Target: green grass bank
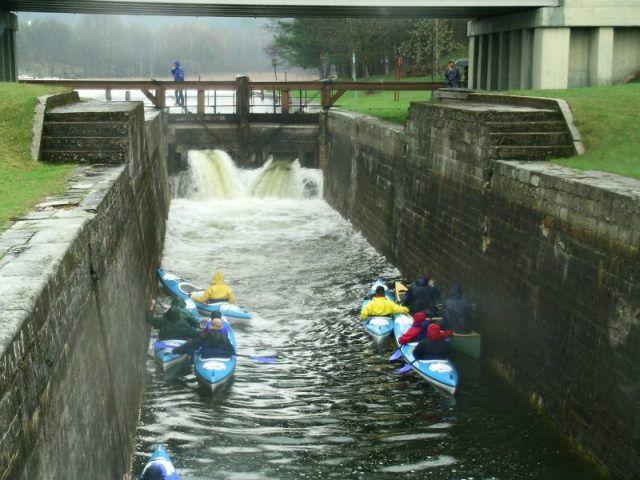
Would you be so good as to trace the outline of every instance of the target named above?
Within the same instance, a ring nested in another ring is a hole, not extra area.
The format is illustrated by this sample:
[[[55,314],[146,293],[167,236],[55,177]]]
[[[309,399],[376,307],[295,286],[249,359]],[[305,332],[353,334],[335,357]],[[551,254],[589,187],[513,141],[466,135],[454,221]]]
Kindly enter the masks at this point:
[[[640,83],[623,85],[563,90],[529,90],[502,92],[509,94],[563,99],[568,102],[574,114],[575,120],[585,142],[586,154],[566,159],[553,159],[554,163],[579,169],[604,171],[640,179]],[[402,124],[406,119],[410,101],[424,101],[430,98],[430,92],[400,92],[400,102],[393,101],[393,92],[381,92],[367,95],[360,92],[356,96],[352,93],[348,93],[337,102],[337,106]]]
[[[0,82],[0,232],[10,225],[12,218],[28,211],[44,197],[62,192],[67,178],[75,165],[51,165],[31,160],[29,151],[35,103],[38,96],[64,91],[64,89],[46,86],[25,85]]]

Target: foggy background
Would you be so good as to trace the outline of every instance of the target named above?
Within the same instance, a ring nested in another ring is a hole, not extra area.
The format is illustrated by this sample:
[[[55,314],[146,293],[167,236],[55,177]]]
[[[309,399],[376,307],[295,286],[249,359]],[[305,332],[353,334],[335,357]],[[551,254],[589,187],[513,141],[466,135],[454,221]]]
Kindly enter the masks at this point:
[[[308,18],[292,19],[130,16],[21,13],[19,17],[18,46],[19,73],[23,77],[169,79],[171,63],[178,60],[183,64],[186,80],[233,79],[236,75],[245,74],[256,80],[274,80],[272,58],[278,58],[278,80],[290,80],[326,78],[330,76],[345,78],[368,78],[376,75],[391,79],[396,58],[402,56],[403,76],[419,76],[441,74],[448,58],[463,58],[467,56],[466,21],[411,18],[374,19],[370,18]]]

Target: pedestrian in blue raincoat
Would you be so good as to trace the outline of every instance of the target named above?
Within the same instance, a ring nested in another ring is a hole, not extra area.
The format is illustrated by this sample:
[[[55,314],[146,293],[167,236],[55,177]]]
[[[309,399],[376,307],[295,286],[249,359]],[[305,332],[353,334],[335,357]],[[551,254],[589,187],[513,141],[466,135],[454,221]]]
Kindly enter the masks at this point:
[[[173,64],[171,71],[173,78],[175,82],[184,82],[184,72],[183,68],[177,59]],[[175,98],[176,104],[181,106],[185,106],[184,90],[175,89]]]

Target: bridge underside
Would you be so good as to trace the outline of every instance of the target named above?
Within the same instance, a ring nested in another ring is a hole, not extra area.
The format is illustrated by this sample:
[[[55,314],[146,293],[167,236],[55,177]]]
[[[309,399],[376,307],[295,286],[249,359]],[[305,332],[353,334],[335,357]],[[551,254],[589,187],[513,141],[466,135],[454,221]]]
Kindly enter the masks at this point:
[[[558,6],[560,0],[371,0],[358,2],[342,0],[193,0],[182,2],[166,0],[71,0],[67,1],[53,0],[9,0],[3,2],[5,10],[20,11],[67,13],[190,16],[240,16],[263,17],[381,17],[400,16],[411,17],[418,16],[438,18],[480,18],[497,16],[540,7]]]

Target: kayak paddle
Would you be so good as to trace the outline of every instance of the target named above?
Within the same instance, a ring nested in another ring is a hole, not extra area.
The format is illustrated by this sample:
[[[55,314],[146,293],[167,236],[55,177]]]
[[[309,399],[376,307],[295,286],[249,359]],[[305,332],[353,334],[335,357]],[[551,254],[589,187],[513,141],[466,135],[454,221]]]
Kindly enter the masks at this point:
[[[277,355],[265,356],[252,355],[238,354],[236,352],[235,356],[240,357],[248,358],[258,363],[271,364],[277,363]],[[172,350],[179,347],[160,341],[157,342],[155,342],[154,346],[155,350],[170,349]]]
[[[412,368],[411,364],[405,364],[404,366],[396,370],[395,369],[395,373],[399,375],[403,375],[411,372]]]
[[[402,352],[400,348],[399,348],[394,351],[389,358],[389,362],[394,362],[400,360],[402,356]]]

